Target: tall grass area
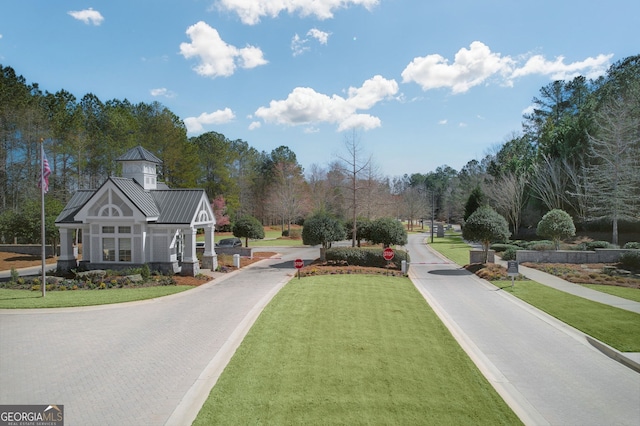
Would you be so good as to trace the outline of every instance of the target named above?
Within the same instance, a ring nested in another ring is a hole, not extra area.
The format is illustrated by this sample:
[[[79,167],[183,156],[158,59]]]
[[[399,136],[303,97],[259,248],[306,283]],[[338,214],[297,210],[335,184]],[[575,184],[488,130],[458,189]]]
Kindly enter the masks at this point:
[[[189,286],[159,286],[153,287],[126,289],[84,290],[55,291],[47,292],[44,299],[39,291],[0,289],[0,309],[43,308],[76,307],[119,303],[150,299],[177,293],[193,288]]]
[[[355,275],[310,276],[292,281],[277,294],[258,319],[238,349],[202,408],[194,425],[234,424],[277,424],[352,425],[373,424],[424,425],[445,424],[466,425],[489,424],[520,424],[519,420],[477,369],[407,278]]]
[[[622,352],[640,352],[640,314],[624,310],[572,295],[543,285],[533,281],[518,281],[514,288],[504,285],[505,281],[499,281],[493,283],[506,291],[554,317]]]

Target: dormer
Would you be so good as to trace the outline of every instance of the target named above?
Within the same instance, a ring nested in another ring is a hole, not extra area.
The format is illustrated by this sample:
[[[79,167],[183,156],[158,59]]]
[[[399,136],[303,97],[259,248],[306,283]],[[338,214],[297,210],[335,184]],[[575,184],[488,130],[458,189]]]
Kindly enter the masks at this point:
[[[157,189],[157,173],[156,166],[163,163],[156,156],[141,146],[136,146],[115,160],[122,163],[122,177],[135,180],[145,190],[153,190]]]

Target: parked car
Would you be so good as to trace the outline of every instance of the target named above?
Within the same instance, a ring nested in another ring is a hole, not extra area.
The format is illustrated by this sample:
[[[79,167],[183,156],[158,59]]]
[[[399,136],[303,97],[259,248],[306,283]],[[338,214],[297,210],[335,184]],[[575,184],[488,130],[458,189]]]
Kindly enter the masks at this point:
[[[241,247],[242,243],[240,239],[238,238],[224,238],[226,239],[222,239],[217,243],[214,245],[217,247]]]

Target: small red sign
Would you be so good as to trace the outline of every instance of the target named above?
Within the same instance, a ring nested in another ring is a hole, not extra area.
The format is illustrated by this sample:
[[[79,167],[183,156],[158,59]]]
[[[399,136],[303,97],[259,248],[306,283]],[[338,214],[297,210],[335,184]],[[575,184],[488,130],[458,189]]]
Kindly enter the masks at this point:
[[[393,259],[394,257],[394,253],[393,249],[389,248],[385,248],[383,252],[383,255],[384,259],[388,261]]]
[[[304,261],[301,259],[295,259],[294,262],[294,267],[298,269],[300,269],[304,267]]]

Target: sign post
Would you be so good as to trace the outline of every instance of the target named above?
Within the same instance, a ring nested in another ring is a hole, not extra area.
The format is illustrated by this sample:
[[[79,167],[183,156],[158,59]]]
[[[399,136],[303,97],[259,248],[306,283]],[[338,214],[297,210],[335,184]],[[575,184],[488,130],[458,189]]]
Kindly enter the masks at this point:
[[[511,260],[513,261],[508,261],[507,271],[507,275],[511,277],[511,286],[513,289],[514,285],[514,278],[519,275],[518,268],[518,263],[519,262]]]
[[[394,253],[393,249],[389,248],[385,248],[383,252],[383,256],[385,260],[389,261],[393,259],[394,257]]]
[[[386,261],[387,259],[387,265],[388,267],[390,262],[394,257],[394,250],[388,247],[383,250],[383,257]]]
[[[294,260],[294,266],[297,270],[298,279],[300,279],[300,269],[304,267],[304,262],[303,260],[298,258]]]

